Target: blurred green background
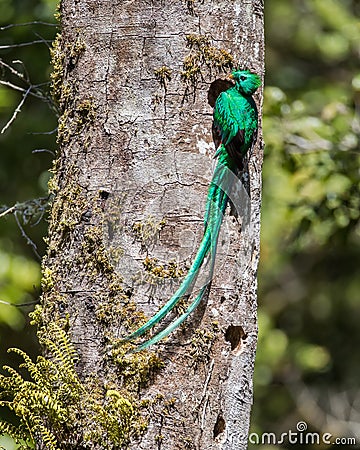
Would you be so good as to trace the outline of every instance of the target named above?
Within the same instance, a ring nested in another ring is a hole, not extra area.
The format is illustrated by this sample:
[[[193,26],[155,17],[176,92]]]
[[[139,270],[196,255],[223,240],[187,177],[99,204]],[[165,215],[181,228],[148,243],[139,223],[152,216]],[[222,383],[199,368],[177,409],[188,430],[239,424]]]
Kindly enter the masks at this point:
[[[36,223],[42,214],[34,214],[34,205],[30,204],[15,216],[10,214],[0,218],[0,301],[31,305],[17,308],[0,303],[0,366],[7,364],[17,368],[20,360],[17,356],[7,354],[8,347],[18,347],[35,356],[39,350],[33,327],[29,326],[28,312],[35,306],[30,304],[38,299],[40,291],[40,265],[31,245],[27,244],[17,223],[16,218],[32,243],[36,244],[38,253],[43,254],[45,247],[43,238],[46,234],[46,220]],[[56,128],[56,117],[46,103],[29,94],[15,121],[0,137],[0,214],[10,207],[17,203],[46,196],[48,172],[53,156],[49,151],[54,151],[56,138],[54,133],[47,134]],[[35,24],[6,28],[10,24],[20,24],[34,21],[55,23],[54,12],[56,4],[55,0],[0,0],[0,31],[0,59],[24,76],[23,81],[7,68],[0,64],[0,78],[18,86],[26,91],[30,86],[48,83],[50,73],[48,40],[52,40],[56,32],[56,27],[43,24]],[[0,130],[6,125],[23,97],[23,93],[0,84]],[[9,438],[0,436],[0,445],[9,450],[15,449]],[[3,47],[33,41],[41,41],[30,46],[7,48]],[[48,85],[43,85],[44,92],[48,91]],[[6,410],[2,409],[0,414],[6,416]]]
[[[250,449],[267,449],[288,448],[289,444],[265,445],[261,433],[274,433],[279,436],[289,430],[296,431],[297,422],[304,421],[311,432],[332,433],[334,437],[356,437],[360,449],[360,300],[360,230],[359,226],[360,196],[359,156],[360,50],[360,2],[353,0],[266,0],[266,83],[264,107],[264,135],[266,143],[263,180],[262,233],[261,263],[259,270],[259,340],[255,377],[255,401],[252,418],[253,443],[259,435],[260,444],[250,444]],[[0,138],[1,152],[0,179],[0,214],[15,203],[45,196],[52,151],[56,148],[55,137],[56,117],[45,102],[29,96],[13,124]],[[0,300],[19,304],[35,302],[39,295],[40,265],[31,245],[27,245],[12,213],[0,218]],[[39,23],[0,30],[0,46],[36,40],[43,42],[24,47],[0,48],[1,59],[24,74],[23,65],[12,61],[23,61],[33,86],[49,81],[49,42],[57,31],[56,27]],[[35,356],[38,350],[33,330],[28,325],[27,314],[33,306],[17,308],[0,304],[0,362],[17,366],[6,352],[7,347],[16,346]],[[53,22],[56,0],[0,0],[0,25],[35,21]],[[37,223],[39,214],[32,215],[34,204],[19,212],[17,218],[41,255],[44,251],[45,219]],[[0,85],[0,129],[8,122],[23,94]],[[1,78],[27,89],[30,85],[1,67]],[[290,448],[331,448],[331,445],[294,445]],[[14,446],[1,437],[0,444],[9,450]]]

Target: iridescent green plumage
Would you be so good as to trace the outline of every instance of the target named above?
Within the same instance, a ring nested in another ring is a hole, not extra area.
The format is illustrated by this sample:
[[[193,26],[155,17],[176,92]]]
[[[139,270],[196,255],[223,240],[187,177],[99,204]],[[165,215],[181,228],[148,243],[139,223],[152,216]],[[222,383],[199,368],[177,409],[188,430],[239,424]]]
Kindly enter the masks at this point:
[[[178,289],[172,297],[147,323],[125,338],[124,341],[130,341],[141,336],[162,320],[176,305],[182,298],[191,296],[196,281],[207,257],[210,256],[208,273],[206,280],[187,310],[163,330],[154,335],[151,339],[138,346],[135,351],[147,348],[169,334],[183,322],[199,304],[205,293],[209,289],[214,270],[217,242],[223,217],[229,198],[229,193],[236,177],[236,173],[243,168],[243,158],[256,140],[258,121],[257,109],[254,101],[251,96],[261,84],[260,79],[257,75],[247,71],[234,71],[230,77],[236,82],[234,86],[220,93],[215,103],[213,119],[213,137],[217,149],[215,155],[218,159],[208,193],[204,221],[205,228],[203,238],[193,262],[187,274]]]

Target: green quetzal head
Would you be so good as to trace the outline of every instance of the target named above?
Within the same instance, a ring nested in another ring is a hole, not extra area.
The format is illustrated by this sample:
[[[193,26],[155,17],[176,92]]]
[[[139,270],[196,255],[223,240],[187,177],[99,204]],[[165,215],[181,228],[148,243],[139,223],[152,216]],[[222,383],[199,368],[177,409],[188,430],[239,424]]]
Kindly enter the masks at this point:
[[[261,84],[260,76],[247,70],[241,71],[243,70],[234,70],[230,76],[235,82],[235,87],[242,93],[246,95],[250,95],[254,93],[258,89]]]

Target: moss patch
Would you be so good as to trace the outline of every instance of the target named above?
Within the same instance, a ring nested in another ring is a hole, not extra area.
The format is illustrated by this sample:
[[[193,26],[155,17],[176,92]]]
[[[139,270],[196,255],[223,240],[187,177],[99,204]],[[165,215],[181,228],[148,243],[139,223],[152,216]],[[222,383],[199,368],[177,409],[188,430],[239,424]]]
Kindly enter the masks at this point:
[[[183,70],[181,74],[182,79],[186,85],[186,92],[191,88],[195,89],[198,83],[208,75],[211,79],[215,73],[216,75],[225,72],[234,67],[235,61],[232,55],[228,51],[211,45],[211,40],[207,36],[194,34],[190,34],[186,36],[186,44],[190,51],[183,61]]]
[[[147,281],[151,284],[155,284],[155,282],[165,278],[180,278],[184,276],[186,272],[186,268],[178,265],[175,261],[171,261],[166,264],[159,264],[158,258],[151,258],[147,256],[144,260],[143,263],[146,272],[149,276]]]
[[[191,341],[191,345],[189,353],[190,365],[196,367],[201,363],[205,363],[209,361],[210,357],[210,351],[214,340],[219,330],[218,322],[212,322],[210,329],[197,329],[194,333]]]
[[[144,221],[140,221],[136,222],[132,225],[132,230],[134,234],[136,239],[140,241],[143,246],[148,247],[156,242],[159,236],[160,231],[162,230],[166,223],[165,219],[161,219],[160,221],[155,220],[152,216],[148,216]]]
[[[167,84],[171,79],[172,71],[169,67],[163,66],[159,68],[154,70],[154,73],[156,78],[159,82],[162,87],[166,90]]]
[[[65,44],[60,33],[58,33],[54,41],[50,52],[52,65],[53,69],[50,75],[51,85],[51,93],[54,100],[62,109],[65,103],[72,97],[73,86],[70,82],[65,83],[64,78],[67,70],[72,69],[76,64],[80,56],[85,50],[86,46],[80,35],[78,35],[74,42]]]

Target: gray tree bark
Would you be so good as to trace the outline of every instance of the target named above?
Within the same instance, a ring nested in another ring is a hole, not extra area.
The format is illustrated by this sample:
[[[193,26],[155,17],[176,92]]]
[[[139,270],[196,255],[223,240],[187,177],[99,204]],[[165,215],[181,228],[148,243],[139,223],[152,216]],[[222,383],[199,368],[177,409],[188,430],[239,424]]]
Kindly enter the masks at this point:
[[[196,252],[203,230],[202,221],[208,187],[214,163],[214,149],[211,136],[212,110],[207,97],[211,82],[229,73],[231,65],[251,69],[262,76],[264,69],[263,0],[137,0],[61,0],[61,35],[53,52],[54,65],[53,86],[61,111],[59,126],[59,154],[51,187],[55,195],[51,214],[47,256],[44,261],[43,324],[56,320],[65,326],[80,355],[77,370],[85,385],[98,395],[100,404],[107,405],[113,392],[129,406],[127,413],[120,406],[117,411],[122,437],[111,436],[109,425],[103,425],[102,438],[90,432],[97,427],[83,419],[76,436],[68,436],[68,448],[195,449],[246,449],[252,399],[252,381],[257,337],[256,298],[260,219],[262,144],[261,132],[248,164],[250,202],[241,202],[250,212],[249,221],[242,212],[236,217],[228,210],[223,223],[215,273],[210,293],[184,326],[153,348],[140,354],[127,354],[128,347],[119,341],[143,321],[143,313],[149,318],[174,292]],[[260,91],[255,97],[261,113],[261,95]]]

